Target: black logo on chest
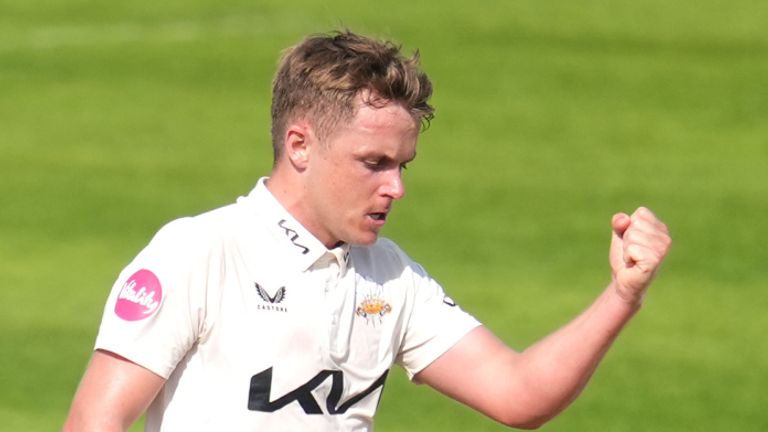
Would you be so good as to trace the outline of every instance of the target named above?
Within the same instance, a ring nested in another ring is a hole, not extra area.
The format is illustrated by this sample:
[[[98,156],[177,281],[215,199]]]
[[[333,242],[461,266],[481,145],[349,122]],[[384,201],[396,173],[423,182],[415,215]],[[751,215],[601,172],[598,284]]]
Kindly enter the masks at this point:
[[[255,283],[257,293],[265,304],[258,305],[258,309],[263,310],[269,310],[283,312],[287,312],[287,308],[283,306],[276,306],[285,300],[286,296],[286,289],[284,286],[279,288],[272,296],[266,289],[257,283]]]
[[[326,414],[333,415],[344,414],[350,408],[384,386],[388,374],[388,370],[361,392],[350,396],[345,401],[341,400],[344,387],[344,373],[339,370],[322,370],[304,384],[289,392],[272,400],[271,397],[273,368],[271,367],[251,377],[248,405],[248,409],[252,411],[269,412],[275,412],[296,401],[306,414],[317,415],[325,414],[320,404],[324,402]],[[312,392],[330,377],[331,381],[330,391],[325,395],[325,400],[318,401]],[[383,392],[379,391],[378,400]]]

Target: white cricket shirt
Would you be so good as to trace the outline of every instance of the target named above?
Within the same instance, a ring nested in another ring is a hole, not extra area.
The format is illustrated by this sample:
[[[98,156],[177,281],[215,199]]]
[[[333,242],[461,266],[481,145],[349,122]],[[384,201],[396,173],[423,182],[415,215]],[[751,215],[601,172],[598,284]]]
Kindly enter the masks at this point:
[[[95,347],[116,353],[168,379],[147,413],[146,431],[317,431],[370,430],[390,365],[399,363],[410,377],[422,370],[479,323],[446,297],[441,287],[391,241],[381,238],[371,247],[344,246],[329,250],[290,215],[268,191],[262,178],[254,190],[231,205],[194,217],[178,219],[166,225],[121,273],[108,299]]]

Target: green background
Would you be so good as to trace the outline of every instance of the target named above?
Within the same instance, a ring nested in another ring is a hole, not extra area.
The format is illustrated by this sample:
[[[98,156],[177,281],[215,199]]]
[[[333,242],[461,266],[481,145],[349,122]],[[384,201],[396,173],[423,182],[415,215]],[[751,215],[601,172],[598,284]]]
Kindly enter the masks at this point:
[[[436,119],[422,137],[418,157],[406,173],[408,196],[397,206],[385,232],[425,266],[461,304],[519,350],[557,328],[585,307],[608,282],[607,254],[611,214],[648,205],[669,224],[676,243],[644,307],[613,348],[582,397],[543,431],[768,431],[767,254],[768,171],[768,6],[758,1],[436,1],[242,1],[184,0],[122,2],[0,0],[0,430],[47,431],[59,429],[89,356],[106,296],[117,273],[165,222],[231,202],[270,169],[269,84],[279,52],[309,33],[344,27],[401,42],[408,50],[418,47],[435,87]],[[411,385],[399,370],[388,381],[376,423],[378,431],[428,431],[502,430],[501,426],[425,387]]]

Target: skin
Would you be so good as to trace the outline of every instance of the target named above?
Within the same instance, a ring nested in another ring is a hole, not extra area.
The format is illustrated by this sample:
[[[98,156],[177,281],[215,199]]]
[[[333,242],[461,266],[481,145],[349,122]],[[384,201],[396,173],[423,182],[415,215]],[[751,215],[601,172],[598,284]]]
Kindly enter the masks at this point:
[[[612,236],[609,258],[612,270],[612,282],[587,309],[567,325],[546,337],[521,353],[514,351],[498,339],[485,327],[476,328],[448,351],[416,376],[418,380],[506,425],[527,429],[537,428],[554,417],[570,404],[584,388],[608,349],[621,330],[641,307],[642,300],[671,243],[667,228],[650,210],[641,207],[631,215],[619,213],[612,218]]]
[[[650,210],[642,207],[631,214],[618,213],[613,217],[609,259],[612,271],[610,284],[591,305],[571,322],[522,352],[509,348],[482,325],[467,334],[453,347],[416,375],[416,379],[504,424],[520,428],[536,428],[562,411],[582,390],[615,338],[640,307],[644,296],[671,244],[667,228]],[[392,103],[376,108],[363,103],[365,94],[360,96],[356,116],[324,141],[318,139],[309,121],[298,119],[288,125],[284,137],[285,151],[273,170],[266,187],[292,215],[329,248],[341,242],[368,246],[374,243],[395,201],[405,196],[402,173],[406,164],[415,158],[419,124],[402,105]],[[128,360],[110,353],[96,351],[76,394],[64,431],[124,431],[148,406],[165,382],[162,378]]]
[[[126,431],[148,407],[165,382],[163,378],[140,366],[124,358],[109,352],[97,350],[93,355],[74,397],[70,411],[63,428],[64,432]]]
[[[376,109],[364,103],[359,96],[357,115],[347,124],[342,125],[323,142],[319,140],[308,122],[299,120],[287,128],[285,140],[286,146],[285,161],[277,165],[266,186],[292,215],[329,248],[341,242],[359,245],[369,245],[375,242],[394,201],[402,198],[406,194],[401,174],[408,162],[415,158],[419,124],[403,106],[394,103]]]

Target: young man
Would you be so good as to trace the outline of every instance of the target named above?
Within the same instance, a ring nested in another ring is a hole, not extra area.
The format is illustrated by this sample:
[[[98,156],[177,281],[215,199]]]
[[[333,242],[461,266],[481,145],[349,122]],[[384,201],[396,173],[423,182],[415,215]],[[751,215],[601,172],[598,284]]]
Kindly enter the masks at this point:
[[[432,117],[430,81],[419,69],[417,57],[403,58],[396,46],[347,32],[308,38],[285,53],[274,80],[272,108],[275,163],[270,178],[262,178],[251,193],[230,206],[168,224],[118,277],[108,301],[92,358],[76,394],[64,429],[70,431],[123,431],[146,410],[149,431],[206,430],[369,430],[390,366],[399,363],[414,380],[425,383],[503,423],[522,428],[536,427],[564,409],[580,392],[619,331],[640,307],[642,298],[671,243],[665,226],[647,209],[614,216],[610,258],[613,273],[610,285],[586,311],[561,329],[521,353],[510,349],[446,296],[439,285],[391,241],[377,237],[395,201],[403,197],[402,169],[415,157],[419,128]]]

